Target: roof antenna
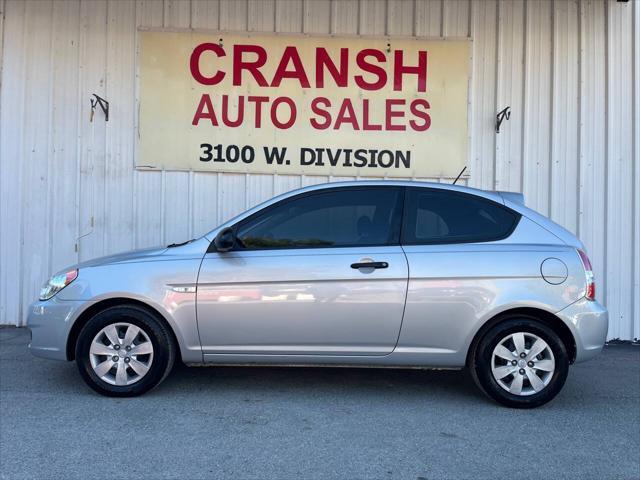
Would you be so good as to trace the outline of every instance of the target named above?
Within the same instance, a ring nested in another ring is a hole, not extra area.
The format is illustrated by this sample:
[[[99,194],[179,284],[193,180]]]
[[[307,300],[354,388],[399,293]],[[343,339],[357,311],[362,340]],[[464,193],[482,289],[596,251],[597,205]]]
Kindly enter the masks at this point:
[[[459,175],[456,178],[453,183],[453,185],[455,185],[462,175],[466,169],[467,168],[466,166],[460,171]]]

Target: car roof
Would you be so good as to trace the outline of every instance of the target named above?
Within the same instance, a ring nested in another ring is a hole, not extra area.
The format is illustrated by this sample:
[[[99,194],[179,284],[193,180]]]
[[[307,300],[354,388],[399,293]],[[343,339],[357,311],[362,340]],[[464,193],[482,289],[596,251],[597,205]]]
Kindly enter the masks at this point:
[[[504,204],[504,200],[500,192],[483,190],[461,185],[455,185],[447,183],[407,180],[358,180],[356,181],[344,181],[324,183],[307,186],[286,193],[276,198],[285,198],[289,196],[311,191],[340,187],[352,187],[375,186],[417,187],[437,189],[460,192],[483,197]]]

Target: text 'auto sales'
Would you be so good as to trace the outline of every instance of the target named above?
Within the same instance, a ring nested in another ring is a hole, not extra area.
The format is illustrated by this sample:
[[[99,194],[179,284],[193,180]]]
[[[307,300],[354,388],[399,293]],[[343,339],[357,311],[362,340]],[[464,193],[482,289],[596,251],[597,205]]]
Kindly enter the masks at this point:
[[[342,48],[333,57],[325,47],[316,47],[312,56],[302,56],[296,46],[286,46],[281,54],[274,58],[270,56],[268,50],[257,44],[235,44],[228,50],[219,44],[206,42],[196,45],[190,56],[189,67],[193,80],[204,87],[219,85],[228,75],[232,86],[246,90],[251,83],[261,88],[273,89],[274,95],[236,95],[229,93],[214,95],[203,90],[193,116],[192,125],[197,126],[205,122],[215,126],[260,128],[264,125],[287,130],[300,121],[307,122],[315,130],[334,130],[349,129],[355,131],[426,131],[431,127],[430,104],[426,98],[388,98],[371,100],[362,96],[355,98],[346,97],[336,101],[321,95],[311,95],[304,110],[310,113],[306,119],[301,116],[296,100],[287,95],[279,95],[278,91],[284,81],[302,90],[330,88],[334,91],[355,86],[363,92],[380,91],[398,92],[413,90],[418,93],[427,93],[428,55],[427,50],[418,50],[413,59],[406,58],[404,50],[394,50],[389,59],[384,51],[373,48],[354,49]],[[219,58],[232,55],[230,71],[219,65]],[[376,119],[372,113],[381,111],[384,115]],[[314,60],[309,64],[302,61],[310,57]],[[391,68],[386,64],[392,62]]]

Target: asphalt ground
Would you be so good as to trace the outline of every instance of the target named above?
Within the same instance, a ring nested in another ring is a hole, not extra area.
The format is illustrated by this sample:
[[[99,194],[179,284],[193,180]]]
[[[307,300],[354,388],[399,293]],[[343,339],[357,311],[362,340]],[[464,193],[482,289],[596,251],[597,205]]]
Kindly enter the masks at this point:
[[[631,345],[609,345],[597,359],[571,367],[565,388],[553,402],[535,410],[522,411],[502,407],[483,397],[466,372],[372,369],[308,368],[252,368],[244,367],[190,368],[179,365],[160,387],[139,398],[119,399],[100,397],[83,384],[74,364],[33,358],[27,350],[28,333],[25,329],[1,328],[0,333],[0,479],[210,479],[442,479],[640,479],[640,347]]]

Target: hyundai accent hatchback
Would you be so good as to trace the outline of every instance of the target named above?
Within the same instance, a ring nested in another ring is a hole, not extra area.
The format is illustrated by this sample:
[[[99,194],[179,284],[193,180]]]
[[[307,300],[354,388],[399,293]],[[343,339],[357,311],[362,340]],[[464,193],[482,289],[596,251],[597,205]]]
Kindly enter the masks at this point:
[[[364,181],[317,185],[286,193],[247,211],[200,238],[182,244],[115,255],[81,263],[54,275],[43,287],[39,300],[30,307],[27,323],[32,333],[30,348],[36,356],[75,361],[84,380],[99,393],[112,396],[137,396],[158,385],[169,373],[176,358],[189,365],[327,365],[469,369],[480,390],[499,402],[510,407],[535,407],[555,398],[566,380],[570,364],[589,359],[602,350],[608,327],[607,311],[595,301],[594,275],[582,243],[570,232],[525,206],[521,194],[482,191],[454,185],[392,181]]]

